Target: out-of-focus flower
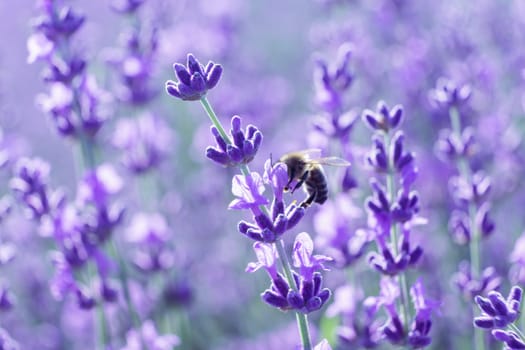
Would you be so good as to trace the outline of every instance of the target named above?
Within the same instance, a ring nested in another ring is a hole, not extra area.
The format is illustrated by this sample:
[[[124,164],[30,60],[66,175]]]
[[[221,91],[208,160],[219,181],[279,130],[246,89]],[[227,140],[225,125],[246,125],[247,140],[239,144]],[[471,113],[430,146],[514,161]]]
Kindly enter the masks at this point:
[[[444,78],[441,78],[437,80],[436,88],[429,92],[429,98],[432,103],[437,106],[445,108],[449,108],[452,106],[459,107],[470,99],[471,95],[471,90],[470,86],[466,85],[459,86],[452,80]]]
[[[0,349],[5,350],[19,350],[20,348],[19,344],[13,339],[5,329],[1,328],[0,329]]]
[[[316,91],[316,100],[323,109],[330,113],[339,113],[342,109],[342,95],[350,86],[354,79],[354,75],[350,71],[349,65],[353,47],[349,44],[344,44],[339,48],[337,60],[334,65],[330,66],[324,60],[318,59],[316,63],[316,70],[314,76],[314,80]]]
[[[55,47],[54,43],[47,38],[44,34],[40,33],[35,33],[28,38],[27,44],[27,48],[29,53],[27,59],[27,63],[31,64],[40,59],[48,59],[53,52]]]
[[[78,186],[77,197],[77,202],[80,208],[81,218],[82,221],[91,234],[93,234],[99,242],[103,242],[109,238],[113,230],[121,221],[123,217],[124,209],[118,202],[114,203],[111,202],[112,197],[121,191],[123,185],[123,181],[111,165],[107,164],[102,164],[95,169],[89,171],[84,177]]]
[[[167,270],[173,266],[174,260],[173,253],[166,244],[169,239],[170,231],[167,223],[164,217],[158,213],[136,213],[131,220],[126,233],[127,240],[137,245],[137,250],[133,252],[133,263],[144,272],[152,272],[162,270]]]
[[[39,158],[22,158],[17,161],[14,170],[14,175],[9,184],[16,195],[28,209],[29,214],[32,218],[39,219],[50,212],[54,204],[53,195],[48,186],[50,167],[48,163]]]
[[[171,131],[163,120],[151,114],[146,114],[132,120],[122,119],[118,121],[113,138],[113,144],[122,151],[121,159],[125,166],[133,172],[139,174],[146,172],[158,166],[166,157],[171,148],[172,142],[172,136]]]
[[[362,118],[365,123],[368,127],[374,131],[381,130],[387,132],[391,130],[396,128],[402,122],[403,118],[403,109],[401,105],[396,105],[390,109],[383,100],[377,103],[376,112],[371,110],[367,109],[362,113]]]
[[[336,264],[342,267],[347,266],[355,262],[363,255],[368,244],[373,238],[369,230],[353,229],[351,225],[353,220],[357,219],[361,216],[361,212],[351,201],[347,196],[337,196],[335,200],[326,202],[318,211],[314,217],[314,226],[318,234],[315,240],[317,247],[324,250],[335,259]]]
[[[147,349],[154,350],[171,350],[180,344],[180,338],[173,334],[159,335],[152,320],[145,320],[139,330],[134,329],[129,331],[126,336],[126,345],[120,349],[123,350],[140,350],[144,348],[144,345]]]
[[[210,127],[217,144],[217,147],[208,147],[206,150],[206,156],[210,159],[219,164],[230,167],[237,166],[241,164],[247,164],[253,160],[261,144],[263,137],[261,132],[254,125],[248,125],[245,132],[241,128],[241,119],[238,115],[231,118],[231,128],[230,133],[233,144],[229,144],[219,132],[215,126]]]
[[[68,38],[78,30],[83,24],[85,20],[85,16],[76,12],[70,6],[65,6],[59,9],[55,8],[56,4],[49,0],[43,8],[43,13],[41,16],[34,19],[32,25],[35,30],[44,34],[51,41],[57,42],[61,39]]]
[[[166,91],[173,97],[191,101],[194,100],[198,100],[206,95],[207,91],[215,87],[219,81],[222,74],[222,66],[209,61],[205,68],[200,64],[192,54],[188,54],[187,59],[187,67],[177,62],[172,66],[178,79],[177,82],[170,80],[166,81]]]
[[[467,300],[473,300],[476,295],[483,295],[490,291],[498,289],[502,282],[502,278],[497,273],[494,267],[489,267],[485,268],[477,279],[472,276],[470,265],[469,261],[462,261],[459,267],[459,271],[455,273],[452,279],[454,283]]]
[[[514,245],[514,249],[511,253],[509,260],[514,265],[512,265],[509,273],[512,283],[516,284],[520,284],[525,283],[525,234],[522,234],[517,240]]]

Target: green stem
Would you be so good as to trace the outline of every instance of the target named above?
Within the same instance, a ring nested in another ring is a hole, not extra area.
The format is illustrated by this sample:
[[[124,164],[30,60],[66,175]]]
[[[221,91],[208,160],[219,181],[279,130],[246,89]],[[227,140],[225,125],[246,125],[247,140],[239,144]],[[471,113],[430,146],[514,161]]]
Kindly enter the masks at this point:
[[[405,272],[403,271],[397,276],[401,294],[401,301],[399,305],[401,313],[403,316],[405,334],[408,334],[410,317],[409,307],[408,304],[409,300],[408,285]],[[393,164],[388,164],[388,172],[386,176],[387,193],[389,194],[391,204],[395,200],[397,193],[395,182],[395,178],[393,170]],[[399,252],[399,247],[398,226],[391,222],[390,232],[390,236],[392,240],[392,247],[394,256],[397,256]],[[384,139],[385,141],[385,149],[389,151],[391,140],[390,136],[387,132]]]
[[[275,245],[277,252],[278,258],[281,262],[287,282],[292,289],[297,290],[290,265],[284,247],[284,242],[281,240],[275,243]],[[204,95],[200,101],[210,120],[226,143],[229,145],[233,144],[233,143],[223,127],[214,111],[206,97]],[[309,331],[307,316],[301,312],[296,312],[296,318],[302,342],[303,350],[311,350],[312,348]],[[250,174],[250,168],[245,164],[240,165],[240,169],[243,175],[247,175]],[[269,217],[271,217],[269,212],[266,206],[259,206],[262,212]]]
[[[475,203],[470,202],[468,206],[469,224],[471,235],[469,244],[470,264],[472,278],[477,279],[480,275],[481,268],[480,251],[480,233],[475,221],[477,208]],[[456,107],[452,106],[449,110],[449,114],[452,130],[452,131],[457,138],[461,140],[462,129],[459,111]],[[459,175],[469,182],[471,181],[472,175],[470,167],[466,158],[462,155],[460,155],[457,160],[457,166]],[[483,330],[476,328],[474,330],[474,345],[476,350],[485,350],[485,344]],[[473,303],[473,316],[476,315],[477,309]]]
[[[129,313],[132,319],[132,322],[138,331],[140,328],[140,318],[137,311],[134,306],[133,302],[132,302],[128,284],[128,275],[126,265],[121,255],[120,254],[119,250],[116,246],[115,242],[111,241],[109,244],[113,257],[116,259],[119,267],[119,278],[121,282],[123,290],[124,296]]]
[[[409,323],[410,319],[408,303],[409,300],[408,285],[405,272],[401,272],[398,276],[398,283],[400,288],[401,296],[401,301],[399,305],[401,313],[403,316],[404,332],[408,334]],[[394,256],[397,256],[399,252],[399,247],[398,226],[395,224],[391,224],[390,232],[390,236],[392,240],[392,247]],[[394,180],[394,175],[390,170],[386,177],[387,191],[389,194],[391,203],[395,200],[396,196],[396,190]],[[390,140],[386,138],[385,146],[387,150],[390,148],[388,144]]]

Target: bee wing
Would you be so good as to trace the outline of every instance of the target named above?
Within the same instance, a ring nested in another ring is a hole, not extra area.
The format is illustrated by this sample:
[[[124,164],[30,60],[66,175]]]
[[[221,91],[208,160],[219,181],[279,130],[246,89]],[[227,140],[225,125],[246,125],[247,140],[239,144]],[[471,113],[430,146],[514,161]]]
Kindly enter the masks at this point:
[[[313,163],[325,165],[334,166],[347,167],[351,165],[352,164],[348,161],[338,157],[332,156],[330,157],[325,157],[316,159],[312,159],[311,162]]]
[[[293,152],[289,153],[289,154],[293,155],[294,154],[304,156],[306,159],[311,160],[321,159],[321,149],[313,148],[311,149],[306,149]]]

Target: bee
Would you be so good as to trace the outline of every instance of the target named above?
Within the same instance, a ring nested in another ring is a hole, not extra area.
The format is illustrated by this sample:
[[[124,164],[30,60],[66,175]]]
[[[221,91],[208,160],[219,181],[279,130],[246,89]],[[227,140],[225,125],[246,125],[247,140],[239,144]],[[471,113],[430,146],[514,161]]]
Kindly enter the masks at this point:
[[[317,149],[308,149],[300,151],[288,153],[282,156],[279,161],[287,165],[289,181],[283,190],[289,191],[291,183],[296,180],[297,182],[290,192],[292,193],[304,184],[304,189],[307,195],[306,199],[299,205],[306,209],[313,203],[323,204],[328,199],[328,186],[326,177],[322,165],[339,166],[347,167],[351,164],[343,159],[336,157],[320,157],[321,150]]]

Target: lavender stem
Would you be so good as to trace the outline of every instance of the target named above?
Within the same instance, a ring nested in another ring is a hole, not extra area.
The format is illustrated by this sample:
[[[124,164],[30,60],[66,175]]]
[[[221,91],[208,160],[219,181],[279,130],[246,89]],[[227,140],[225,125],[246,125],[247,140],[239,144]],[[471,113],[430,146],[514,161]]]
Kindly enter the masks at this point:
[[[407,281],[404,271],[399,274],[398,278],[398,282],[400,287],[401,293],[401,302],[400,307],[404,320],[404,324],[405,332],[409,333],[408,332],[409,322],[410,318],[409,317],[408,302],[409,298]],[[393,164],[388,165],[389,170],[386,176],[387,193],[389,193],[391,203],[395,200],[396,194],[396,189],[394,175],[393,171],[390,170],[393,169]],[[392,240],[392,247],[394,255],[397,256],[399,248],[398,243],[398,228],[396,224],[392,224],[390,233]],[[385,148],[390,149],[391,140],[388,134],[385,134]]]
[[[480,234],[475,221],[476,210],[475,203],[469,202],[468,210],[469,218],[469,222],[471,230],[471,236],[469,246],[471,273],[473,278],[478,278],[480,274],[480,268],[481,264],[480,259],[480,249],[479,245],[480,241]],[[457,107],[451,106],[449,109],[449,115],[453,133],[460,139],[462,133],[460,116]],[[457,160],[457,165],[460,176],[470,182],[472,175],[467,161],[464,156],[459,156]],[[485,344],[483,336],[483,331],[479,328],[474,328],[474,335],[475,349],[481,350],[485,350]],[[475,314],[476,307],[473,303],[473,314]]]

